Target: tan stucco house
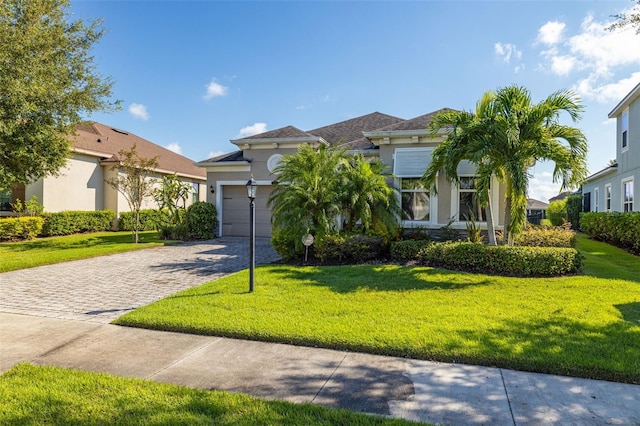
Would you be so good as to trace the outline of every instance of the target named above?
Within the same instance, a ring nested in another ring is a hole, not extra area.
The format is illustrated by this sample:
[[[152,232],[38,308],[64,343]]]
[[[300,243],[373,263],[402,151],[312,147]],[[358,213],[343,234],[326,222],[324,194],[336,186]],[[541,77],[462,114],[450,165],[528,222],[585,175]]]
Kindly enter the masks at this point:
[[[135,143],[137,152],[142,158],[158,157],[158,167],[152,177],[176,173],[181,180],[192,184],[194,188],[194,195],[187,205],[193,202],[206,200],[206,172],[201,168],[194,165],[193,161],[129,132],[95,122],[86,122],[79,125],[75,136],[71,137],[72,153],[64,169],[60,170],[59,175],[42,178],[28,185],[21,185],[0,195],[3,214],[10,214],[10,203],[17,199],[29,200],[34,194],[47,212],[54,212],[74,210],[89,211],[110,209],[114,211],[117,218],[120,212],[129,211],[128,203],[122,195],[106,183],[106,179],[117,173],[112,167],[119,162],[118,153],[130,149]],[[156,203],[151,200],[142,208],[157,208]]]
[[[271,235],[271,215],[266,203],[278,176],[273,173],[283,155],[295,153],[299,145],[304,144],[316,147],[322,144],[336,146],[366,155],[378,157],[391,168],[403,209],[402,226],[406,228],[422,227],[428,229],[435,229],[449,224],[456,228],[465,229],[465,219],[471,211],[478,211],[473,183],[476,171],[474,165],[463,161],[459,166],[460,185],[450,184],[443,175],[438,177],[437,194],[426,191],[418,181],[430,163],[433,149],[447,137],[444,133],[432,138],[426,128],[440,110],[411,119],[407,120],[377,112],[308,131],[289,126],[248,137],[230,141],[237,147],[236,151],[196,163],[207,171],[207,200],[216,205],[220,227],[218,233],[222,236],[248,236],[249,204],[245,185],[252,174],[259,185],[256,201],[256,236],[267,236]],[[505,188],[494,179],[492,195],[493,217],[496,225],[501,228],[504,215],[504,200]]]

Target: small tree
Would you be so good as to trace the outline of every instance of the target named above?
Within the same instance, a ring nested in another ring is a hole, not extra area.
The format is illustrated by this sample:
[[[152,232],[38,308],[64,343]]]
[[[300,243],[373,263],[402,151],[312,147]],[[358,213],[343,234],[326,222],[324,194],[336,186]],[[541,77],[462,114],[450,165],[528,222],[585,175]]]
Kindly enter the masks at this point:
[[[158,224],[161,228],[162,233],[167,234],[172,238],[181,232],[176,228],[184,228],[184,219],[187,199],[193,194],[193,187],[191,183],[181,181],[174,172],[174,174],[163,176],[161,182],[161,187],[154,190],[152,194],[160,210],[160,215],[162,223]]]
[[[158,165],[157,156],[152,158],[146,158],[140,157],[134,144],[130,150],[121,150],[119,153],[119,162],[111,168],[116,171],[117,175],[106,180],[108,184],[122,194],[126,199],[130,209],[134,214],[133,232],[135,244],[139,243],[140,217],[140,210],[145,199],[152,197],[154,189],[155,179],[148,177]]]
[[[640,34],[640,0],[633,0],[633,2],[637,3],[636,7],[632,8],[628,13],[622,13],[612,16],[618,20],[606,28],[607,30],[612,31],[617,30],[624,29],[628,27],[632,27],[636,30],[636,34]]]
[[[546,210],[547,217],[551,222],[552,226],[559,226],[563,224],[568,219],[567,214],[567,198],[562,200],[554,201],[550,203]]]

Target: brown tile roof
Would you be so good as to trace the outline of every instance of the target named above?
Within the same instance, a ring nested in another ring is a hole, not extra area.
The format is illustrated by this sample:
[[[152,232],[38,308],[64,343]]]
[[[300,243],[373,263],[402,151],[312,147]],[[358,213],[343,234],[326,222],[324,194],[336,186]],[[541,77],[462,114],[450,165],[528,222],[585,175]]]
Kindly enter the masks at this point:
[[[361,138],[348,142],[338,145],[338,148],[343,149],[351,150],[355,150],[372,149],[375,145],[369,141],[370,140],[364,137]]]
[[[426,130],[429,125],[433,120],[439,113],[452,110],[448,108],[444,108],[439,110],[413,118],[408,120],[404,120],[400,122],[387,126],[383,128],[374,129],[372,130],[387,131],[398,131],[421,130]]]
[[[277,139],[284,138],[311,137],[315,135],[303,131],[291,125],[259,134],[258,134],[243,138],[238,140],[264,139],[269,138]]]
[[[308,133],[321,137],[332,145],[336,145],[340,143],[343,145],[362,138],[362,132],[375,130],[397,123],[404,121],[403,119],[378,112],[368,114],[312,130],[309,130]]]
[[[206,179],[206,171],[202,168],[196,166],[192,160],[142,138],[126,131],[95,122],[84,122],[77,126],[77,134],[71,137],[72,147],[77,149],[86,150],[98,153],[103,157],[103,162],[113,162],[118,160],[118,153],[122,150],[129,150],[135,143],[138,154],[142,157],[147,158],[158,157],[158,169],[185,175],[196,176],[202,179]]]

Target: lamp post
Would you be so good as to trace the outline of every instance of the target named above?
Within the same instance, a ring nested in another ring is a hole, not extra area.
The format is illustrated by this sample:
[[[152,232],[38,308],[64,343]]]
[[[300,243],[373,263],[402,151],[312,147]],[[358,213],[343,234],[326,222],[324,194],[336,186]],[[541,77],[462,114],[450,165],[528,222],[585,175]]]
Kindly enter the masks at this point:
[[[249,245],[249,293],[253,292],[254,288],[255,251],[255,199],[258,185],[252,175],[250,179],[246,184],[248,197],[250,201],[250,209],[249,224],[250,228],[249,237],[250,238]]]

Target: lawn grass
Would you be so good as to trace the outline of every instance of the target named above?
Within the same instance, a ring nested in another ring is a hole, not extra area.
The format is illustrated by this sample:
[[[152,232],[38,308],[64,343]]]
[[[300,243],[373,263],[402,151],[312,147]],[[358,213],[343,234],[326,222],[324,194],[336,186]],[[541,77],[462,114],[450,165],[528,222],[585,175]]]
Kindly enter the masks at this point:
[[[451,362],[458,362],[548,373],[635,383],[640,383],[640,259],[617,248],[579,236],[578,248],[585,256],[583,275],[551,278],[518,278],[456,272],[433,268],[390,265],[370,265],[329,267],[265,266],[257,269],[255,293],[248,293],[248,275],[246,271],[185,291],[129,313],[115,321],[119,324],[165,330],[316,346]]]
[[[415,423],[340,410],[333,410],[309,404],[296,404],[278,401],[266,401],[244,395],[218,391],[207,391],[134,379],[116,377],[104,374],[83,372],[53,367],[38,367],[28,364],[19,364],[0,376],[0,423],[4,425],[150,425],[329,425],[407,425]]]
[[[106,232],[86,234],[77,234],[68,236],[41,238],[29,241],[0,243],[0,272],[4,272],[32,267],[117,253],[163,245],[168,242],[157,239],[159,234],[155,231],[140,232],[140,244],[133,243],[131,232]]]

